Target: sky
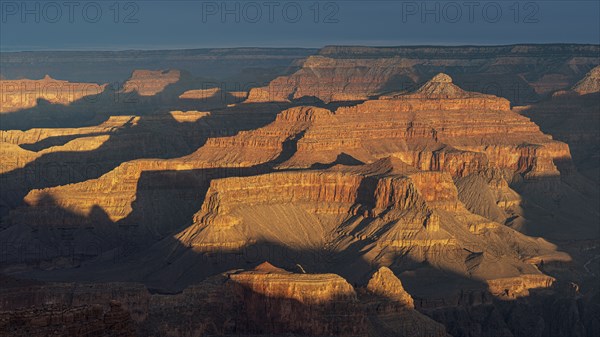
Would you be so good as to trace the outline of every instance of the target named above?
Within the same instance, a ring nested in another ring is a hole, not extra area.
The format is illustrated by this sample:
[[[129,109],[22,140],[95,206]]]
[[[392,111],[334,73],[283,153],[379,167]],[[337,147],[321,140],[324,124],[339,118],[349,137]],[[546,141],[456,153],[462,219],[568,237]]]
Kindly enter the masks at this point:
[[[600,0],[584,1],[522,1],[512,0],[482,1],[409,1],[393,0],[355,1],[351,0],[333,1],[300,0],[292,1],[199,1],[193,0],[99,1],[12,1],[0,0],[0,51],[48,50],[107,50],[248,47],[321,47],[327,45],[361,45],[384,46],[419,45],[494,45],[524,43],[587,43],[600,44]]]

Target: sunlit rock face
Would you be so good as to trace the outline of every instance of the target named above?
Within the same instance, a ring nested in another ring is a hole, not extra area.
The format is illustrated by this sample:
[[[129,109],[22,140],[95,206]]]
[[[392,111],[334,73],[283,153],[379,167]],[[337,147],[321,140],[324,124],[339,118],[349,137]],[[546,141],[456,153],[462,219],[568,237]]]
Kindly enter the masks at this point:
[[[167,86],[178,82],[181,78],[181,72],[178,70],[152,71],[154,70],[136,70],[124,85],[123,92],[130,92],[135,91],[142,96],[153,96],[163,91]]]
[[[34,107],[38,105],[40,101],[55,104],[67,105],[86,97],[100,94],[104,91],[106,84],[101,85],[94,83],[78,83],[54,79],[47,75],[43,79],[37,80],[24,79],[18,80],[14,80],[0,79],[0,97],[1,101],[0,108],[0,113],[6,113]]]
[[[296,155],[282,165],[306,167],[315,162],[333,162],[338,154],[343,152],[363,162],[370,162],[384,156],[395,156],[412,166],[425,170],[446,170],[455,177],[463,176],[492,167],[526,174],[531,177],[559,175],[554,162],[570,161],[570,154],[567,146],[542,133],[536,124],[512,111],[507,100],[498,97],[465,91],[453,84],[447,75],[441,73],[413,93],[393,94],[350,107],[339,108],[332,114],[319,117],[298,142]]]

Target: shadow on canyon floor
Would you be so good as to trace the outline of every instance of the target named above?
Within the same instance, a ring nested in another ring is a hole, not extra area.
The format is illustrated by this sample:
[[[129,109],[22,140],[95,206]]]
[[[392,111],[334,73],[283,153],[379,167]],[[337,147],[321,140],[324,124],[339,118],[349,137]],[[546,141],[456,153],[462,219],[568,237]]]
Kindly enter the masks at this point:
[[[538,125],[543,132],[550,135],[555,139],[569,144],[574,164],[581,173],[596,183],[600,183],[600,129],[598,125],[600,121],[599,107],[600,93],[594,93],[581,95],[571,92],[565,92],[526,107],[520,113],[529,118]]]

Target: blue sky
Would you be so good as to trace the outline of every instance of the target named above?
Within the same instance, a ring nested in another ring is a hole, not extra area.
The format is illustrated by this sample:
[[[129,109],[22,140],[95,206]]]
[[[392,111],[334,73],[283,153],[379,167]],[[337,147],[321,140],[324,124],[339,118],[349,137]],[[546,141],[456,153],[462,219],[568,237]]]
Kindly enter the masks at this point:
[[[335,44],[344,45],[490,45],[520,43],[600,43],[600,1],[347,1],[193,1],[11,1],[1,0],[0,28],[0,46],[3,51],[38,50],[100,50],[196,48],[252,46],[265,47],[318,47]]]

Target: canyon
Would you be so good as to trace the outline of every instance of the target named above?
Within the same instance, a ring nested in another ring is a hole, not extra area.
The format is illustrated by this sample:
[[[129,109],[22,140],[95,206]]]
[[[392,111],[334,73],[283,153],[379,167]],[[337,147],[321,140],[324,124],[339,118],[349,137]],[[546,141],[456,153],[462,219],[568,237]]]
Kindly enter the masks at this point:
[[[46,77],[41,80],[15,79],[23,72],[17,62],[0,81],[4,105],[0,114],[1,189],[0,194],[0,336],[43,336],[56,331],[61,335],[146,336],[237,335],[306,336],[594,336],[600,333],[596,259],[598,252],[598,140],[599,69],[596,45],[519,45],[492,47],[326,47],[318,51],[301,50],[250,50],[248,69],[232,68],[226,81],[245,79],[256,64],[270,68],[267,83],[232,88],[207,82],[209,75],[174,67],[131,70],[120,88],[98,83],[98,74],[75,74],[67,81]],[[16,100],[14,87],[25,86],[95,88],[94,94],[52,96],[43,90]],[[209,51],[228,55],[237,63],[243,51]],[[526,96],[509,95],[507,87],[516,83]],[[481,85],[492,79],[503,89],[499,91]],[[259,62],[261,53],[272,55]]]

